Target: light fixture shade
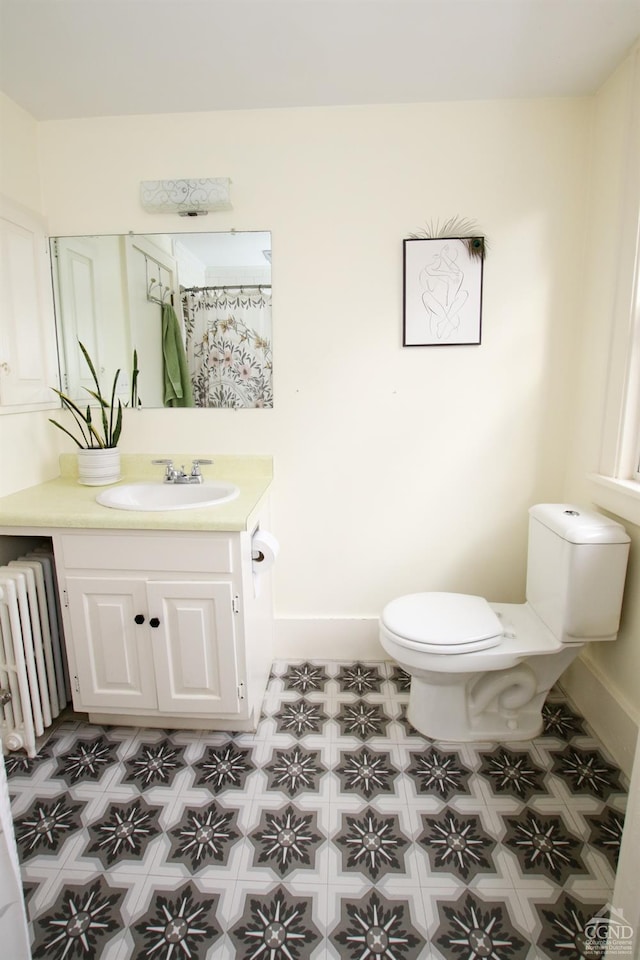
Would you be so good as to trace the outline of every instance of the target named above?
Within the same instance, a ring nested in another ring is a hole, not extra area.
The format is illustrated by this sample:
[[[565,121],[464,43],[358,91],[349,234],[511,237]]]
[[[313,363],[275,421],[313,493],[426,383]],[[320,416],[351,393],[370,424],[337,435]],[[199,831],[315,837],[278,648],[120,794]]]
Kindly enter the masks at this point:
[[[141,200],[143,208],[150,213],[176,213],[183,216],[193,216],[204,215],[211,211],[228,210],[232,208],[230,200],[230,178],[210,178],[209,179],[146,181],[141,182]]]

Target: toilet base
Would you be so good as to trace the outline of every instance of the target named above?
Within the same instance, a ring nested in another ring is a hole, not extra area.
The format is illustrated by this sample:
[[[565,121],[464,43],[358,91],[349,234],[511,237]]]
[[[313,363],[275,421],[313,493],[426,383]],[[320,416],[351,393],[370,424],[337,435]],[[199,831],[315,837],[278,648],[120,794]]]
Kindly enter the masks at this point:
[[[543,726],[541,711],[548,691],[539,692],[526,685],[527,677],[520,665],[514,670],[501,671],[485,676],[463,678],[460,674],[451,676],[451,683],[443,682],[444,676],[440,674],[437,685],[412,675],[407,720],[418,732],[431,739],[457,742],[529,740],[539,735]],[[485,679],[494,680],[499,678],[504,685],[502,696],[497,693],[483,709],[477,695],[483,692],[481,685]],[[517,704],[526,695],[526,702]]]
[[[424,736],[434,740],[445,740],[467,743],[490,740],[531,740],[542,732],[542,710],[548,691],[533,694],[521,707],[508,706],[496,699],[484,709],[473,712],[473,693],[467,694],[468,687],[473,688],[473,679],[480,683],[485,676],[470,677],[468,684],[460,684],[460,675],[456,675],[454,683],[428,683],[414,675],[411,679],[411,688],[407,718],[412,727]]]

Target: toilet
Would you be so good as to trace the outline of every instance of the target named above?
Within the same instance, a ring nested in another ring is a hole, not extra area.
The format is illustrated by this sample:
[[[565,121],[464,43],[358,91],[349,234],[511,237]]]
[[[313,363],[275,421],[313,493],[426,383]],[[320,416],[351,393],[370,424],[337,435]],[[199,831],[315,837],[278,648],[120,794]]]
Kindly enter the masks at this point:
[[[387,654],[412,677],[407,717],[413,728],[429,738],[454,741],[529,740],[542,731],[542,708],[549,691],[586,643],[612,641],[617,637],[630,539],[622,525],[596,512],[565,504],[541,504],[530,507],[526,599],[525,604],[491,603],[479,596],[441,592],[414,593],[393,600],[384,607],[380,620],[380,641]]]

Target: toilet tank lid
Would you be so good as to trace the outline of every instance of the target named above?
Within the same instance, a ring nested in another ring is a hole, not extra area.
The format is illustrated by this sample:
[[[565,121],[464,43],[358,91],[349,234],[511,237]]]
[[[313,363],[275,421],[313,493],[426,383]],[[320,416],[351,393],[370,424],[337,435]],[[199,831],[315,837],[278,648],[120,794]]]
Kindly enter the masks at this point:
[[[578,544],[612,544],[629,543],[631,539],[621,524],[595,511],[590,511],[574,504],[538,504],[529,508],[529,515],[568,542]]]
[[[396,599],[385,606],[382,613],[382,622],[392,633],[409,640],[426,644],[455,647],[460,644],[482,643],[483,647],[493,645],[486,642],[494,637],[496,645],[502,639],[503,629],[499,619],[485,598],[473,595],[439,592],[426,592],[407,595]]]

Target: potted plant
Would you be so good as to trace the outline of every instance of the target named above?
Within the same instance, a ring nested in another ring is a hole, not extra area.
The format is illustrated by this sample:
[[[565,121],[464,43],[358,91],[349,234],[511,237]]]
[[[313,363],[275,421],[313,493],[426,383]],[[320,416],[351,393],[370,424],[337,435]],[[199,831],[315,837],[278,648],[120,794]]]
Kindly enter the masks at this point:
[[[120,368],[115,372],[109,400],[103,394],[94,365],[84,345],[79,341],[79,347],[88,366],[96,389],[83,388],[98,404],[100,410],[92,412],[90,403],[84,410],[72,399],[56,388],[52,388],[59,397],[64,408],[72,414],[77,427],[77,434],[50,417],[50,422],[70,437],[78,447],[78,478],[80,483],[91,485],[103,485],[115,482],[120,479],[120,456],[117,447],[122,427],[122,401],[115,395],[120,372]],[[137,389],[137,361],[134,353],[134,378],[132,392]]]

